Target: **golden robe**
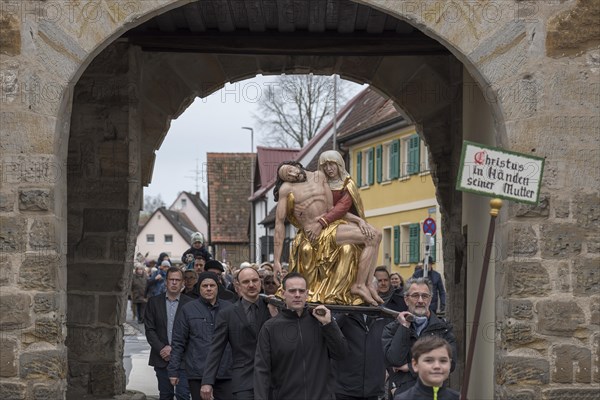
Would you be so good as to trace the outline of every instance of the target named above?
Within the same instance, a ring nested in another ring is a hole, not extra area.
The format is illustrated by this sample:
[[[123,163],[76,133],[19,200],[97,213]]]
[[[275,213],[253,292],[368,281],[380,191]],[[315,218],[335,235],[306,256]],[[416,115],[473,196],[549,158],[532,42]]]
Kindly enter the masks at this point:
[[[326,304],[352,304],[356,305],[364,303],[361,298],[350,293],[350,287],[355,283],[359,259],[362,249],[361,245],[349,245],[338,246],[336,242],[337,227],[341,224],[347,224],[344,220],[336,220],[323,229],[317,240],[312,244],[293,214],[295,197],[290,193],[287,199],[288,220],[298,229],[296,236],[293,241],[290,253],[290,271],[300,272],[307,280],[308,288],[308,301]]]

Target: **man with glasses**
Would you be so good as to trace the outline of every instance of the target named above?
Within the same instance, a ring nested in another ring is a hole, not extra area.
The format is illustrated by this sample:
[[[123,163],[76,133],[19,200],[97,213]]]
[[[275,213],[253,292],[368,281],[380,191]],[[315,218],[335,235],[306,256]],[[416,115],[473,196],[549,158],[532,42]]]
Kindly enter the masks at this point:
[[[411,362],[412,356],[410,349],[419,337],[432,335],[436,335],[446,339],[452,348],[452,354],[456,354],[456,343],[451,324],[439,318],[429,308],[432,297],[432,290],[430,281],[425,278],[410,278],[405,285],[404,298],[409,310],[400,312],[396,320],[385,327],[382,338],[387,367],[390,372],[389,389],[396,389],[395,393],[400,393],[411,388],[417,380],[417,375],[412,369]],[[452,358],[451,371],[455,368],[456,362],[455,357]]]
[[[255,400],[280,399],[334,399],[335,380],[331,359],[340,360],[344,358],[347,352],[347,342],[335,320],[326,306],[320,305],[311,311],[306,306],[308,294],[306,278],[296,272],[290,272],[282,281],[285,306],[278,315],[265,323],[259,334],[254,363],[254,396]]]
[[[179,384],[175,388],[170,382],[167,370],[171,355],[173,330],[175,319],[180,315],[183,305],[194,300],[180,293],[183,286],[183,272],[175,267],[170,267],[166,274],[166,293],[160,294],[150,298],[147,304],[144,320],[146,338],[151,347],[149,365],[153,366],[157,377],[160,400],[173,400],[175,395],[178,400],[189,400],[189,390],[184,368],[182,364]]]

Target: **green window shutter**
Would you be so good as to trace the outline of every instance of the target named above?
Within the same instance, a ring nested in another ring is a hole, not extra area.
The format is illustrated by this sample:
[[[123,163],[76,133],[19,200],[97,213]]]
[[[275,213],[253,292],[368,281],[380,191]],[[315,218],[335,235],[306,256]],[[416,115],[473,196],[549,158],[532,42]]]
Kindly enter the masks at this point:
[[[409,262],[413,263],[417,263],[420,259],[419,248],[419,236],[420,224],[416,223],[414,224],[410,224],[409,229]]]
[[[374,184],[374,148],[372,148],[368,150],[368,178],[367,176],[368,181],[368,185],[370,185],[370,186]]]
[[[391,179],[396,179],[399,177],[400,165],[400,140],[397,139],[393,141],[391,145],[390,164],[390,175],[389,173]]]
[[[417,174],[420,169],[419,153],[420,149],[420,139],[418,135],[414,135],[409,139],[408,160],[408,174],[410,175]]]
[[[378,145],[376,148],[376,168],[377,182],[381,184],[382,178],[382,145]]]
[[[357,165],[356,178],[357,186],[360,187],[362,186],[362,152],[358,152],[357,155]]]
[[[394,260],[394,264],[397,264],[396,265],[400,264],[400,228],[397,224],[393,229],[393,244]]]

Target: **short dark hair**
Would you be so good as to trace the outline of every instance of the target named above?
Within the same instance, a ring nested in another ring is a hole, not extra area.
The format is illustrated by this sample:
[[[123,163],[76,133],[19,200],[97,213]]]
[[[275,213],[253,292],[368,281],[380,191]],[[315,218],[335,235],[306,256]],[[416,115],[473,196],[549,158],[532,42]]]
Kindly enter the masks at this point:
[[[418,361],[419,357],[424,354],[439,348],[445,347],[448,352],[449,358],[451,359],[453,358],[452,349],[448,341],[443,338],[439,336],[433,335],[428,335],[420,338],[415,342],[411,349],[412,359]]]
[[[236,272],[234,275],[234,280],[238,282],[239,284],[239,275],[241,272],[241,271],[249,269],[255,272],[258,277],[260,278],[260,276],[257,270],[251,267],[245,267],[236,271]]]
[[[168,268],[166,276],[167,280],[169,279],[169,275],[173,273],[180,273],[181,275],[182,280],[184,276],[183,274],[183,272],[180,268],[176,267],[172,267],[174,266]]]
[[[279,192],[280,188],[285,181],[279,177],[279,171],[282,166],[286,165],[290,165],[295,166],[303,170],[304,170],[304,168],[302,164],[296,161],[284,161],[278,165],[276,172],[276,180],[273,191],[274,198],[275,202],[278,202],[279,198]]]
[[[294,272],[296,271],[288,273],[282,280],[282,284],[284,291],[286,288],[286,284],[287,280],[295,278],[300,278],[304,280],[307,284],[306,278],[303,275],[298,272]]]
[[[385,272],[388,276],[389,277],[390,275],[388,270],[386,266],[379,266],[375,268],[374,274],[378,272]]]

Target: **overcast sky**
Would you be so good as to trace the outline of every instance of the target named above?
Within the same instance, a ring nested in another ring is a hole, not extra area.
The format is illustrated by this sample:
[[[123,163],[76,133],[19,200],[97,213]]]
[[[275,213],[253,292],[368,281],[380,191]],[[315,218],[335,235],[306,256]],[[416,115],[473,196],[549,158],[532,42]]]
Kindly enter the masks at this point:
[[[226,85],[223,89],[203,99],[197,98],[193,103],[179,118],[172,121],[170,129],[157,153],[151,183],[144,190],[144,195],[156,196],[160,195],[168,208],[181,190],[196,192],[196,162],[199,170],[199,190],[204,201],[207,201],[206,184],[206,152],[251,152],[251,135],[249,130],[242,129],[242,127],[254,127],[254,147],[263,144],[252,116],[256,111],[258,100],[269,84],[275,80],[275,76],[258,76],[252,79]],[[361,86],[356,85],[357,92]]]

